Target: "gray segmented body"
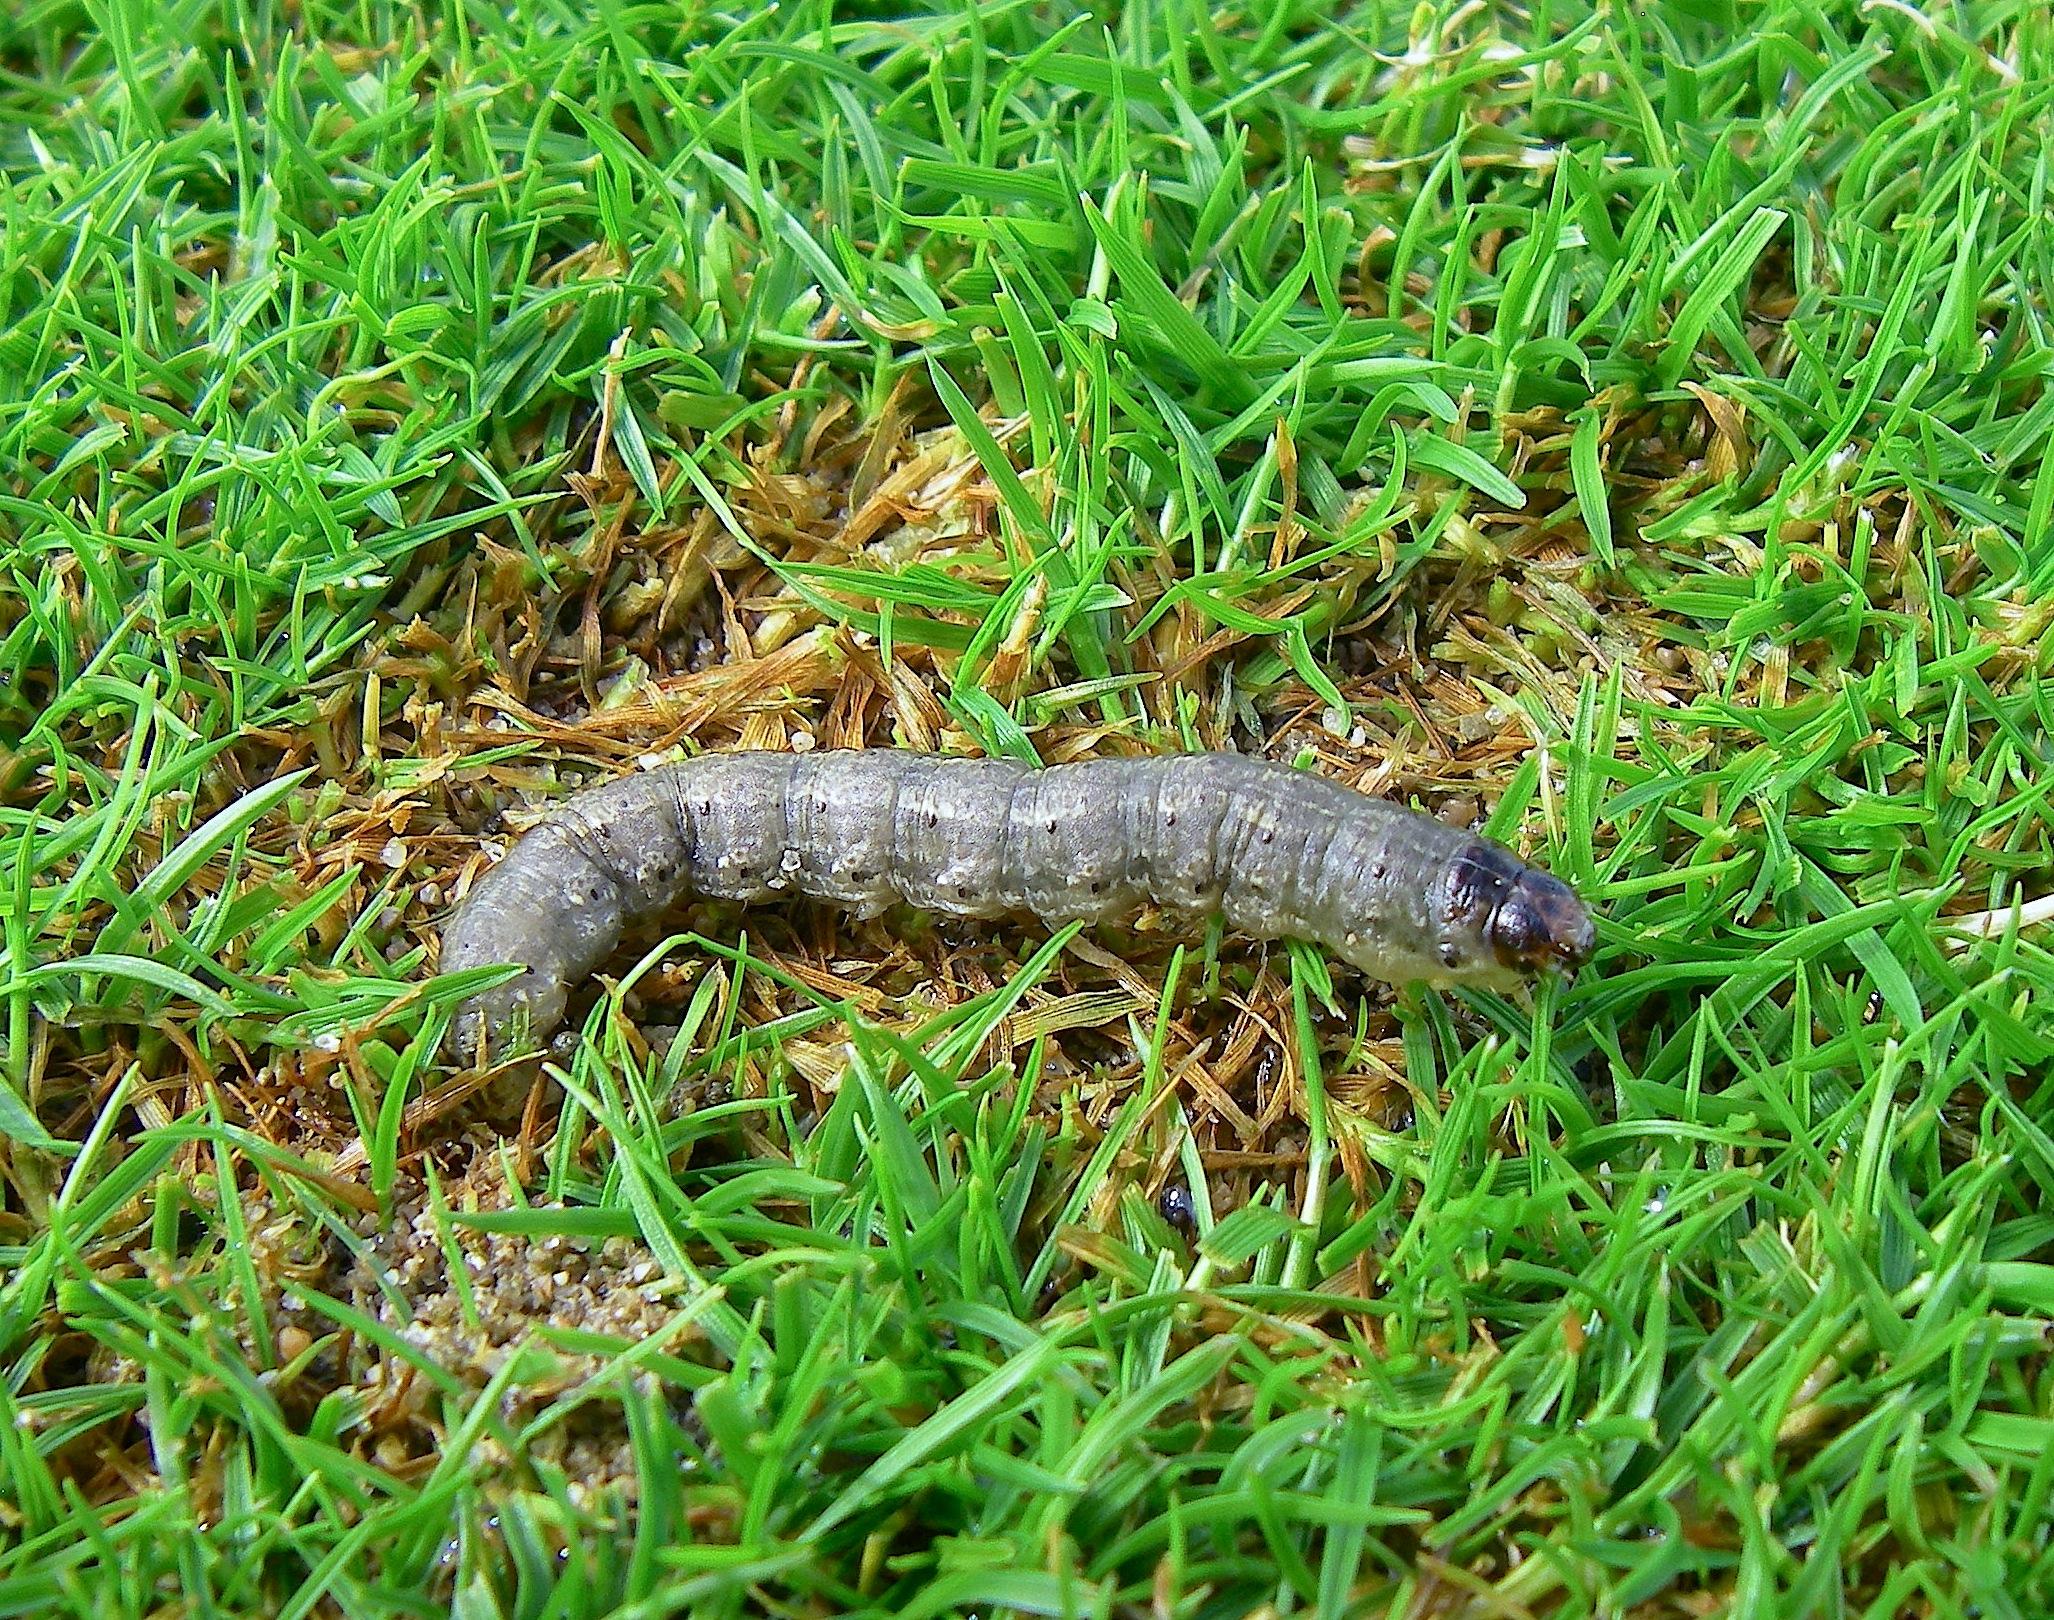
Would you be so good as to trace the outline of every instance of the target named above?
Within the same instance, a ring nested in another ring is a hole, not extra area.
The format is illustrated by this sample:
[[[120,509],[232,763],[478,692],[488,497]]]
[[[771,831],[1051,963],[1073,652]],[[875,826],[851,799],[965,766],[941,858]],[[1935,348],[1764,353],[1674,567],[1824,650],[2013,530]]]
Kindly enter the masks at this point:
[[[1575,967],[1594,942],[1589,917],[1569,888],[1494,844],[1431,818],[1268,761],[1227,753],[1095,760],[1037,770],[1016,763],[876,750],[707,755],[582,792],[529,832],[474,888],[444,932],[442,970],[519,963],[524,974],[466,1005],[455,1032],[460,1051],[475,1049],[481,1028],[497,1037],[521,1025],[538,1037],[560,1023],[569,989],[606,959],[630,919],[662,912],[687,894],[752,902],[795,894],[873,914],[896,902],[968,918],[1027,912],[1052,923],[1108,920],[1147,904],[1195,918],[1218,914],[1246,936],[1311,939],[1381,981],[1510,986],[1543,967]]]

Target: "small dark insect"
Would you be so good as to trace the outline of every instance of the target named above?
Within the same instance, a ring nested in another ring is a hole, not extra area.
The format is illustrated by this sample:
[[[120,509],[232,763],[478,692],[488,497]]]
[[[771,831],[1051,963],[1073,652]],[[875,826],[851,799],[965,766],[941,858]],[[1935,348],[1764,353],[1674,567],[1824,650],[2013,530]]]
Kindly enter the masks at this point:
[[[1193,1197],[1189,1188],[1180,1183],[1170,1183],[1163,1188],[1159,1196],[1158,1209],[1163,1218],[1173,1227],[1188,1234],[1196,1230],[1196,1215]]]
[[[1250,938],[1303,937],[1382,981],[1511,988],[1544,969],[1574,971],[1595,946],[1591,918],[1570,888],[1497,845],[1435,819],[1275,763],[1228,753],[1095,760],[1036,770],[1018,763],[878,750],[708,755],[584,791],[531,831],[473,889],[444,931],[442,971],[513,962],[527,971],[466,1005],[453,1032],[459,1052],[475,1051],[481,1034],[544,1036],[561,1021],[569,991],[613,951],[628,920],[659,913],[687,894],[750,901],[795,894],[874,914],[896,902],[967,918],[1028,912],[1050,923],[1108,920],[1147,904],[1195,919],[1217,914]]]

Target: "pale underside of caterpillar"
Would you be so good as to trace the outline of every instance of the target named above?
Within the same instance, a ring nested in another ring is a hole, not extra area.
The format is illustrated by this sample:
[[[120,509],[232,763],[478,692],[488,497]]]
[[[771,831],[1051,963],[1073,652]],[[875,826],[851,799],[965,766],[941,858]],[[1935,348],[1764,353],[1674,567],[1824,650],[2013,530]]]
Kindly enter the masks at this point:
[[[533,828],[472,889],[445,930],[441,970],[518,963],[523,974],[465,1004],[453,1033],[458,1052],[546,1035],[561,1022],[569,992],[613,952],[628,922],[655,916],[689,895],[749,902],[798,895],[873,915],[898,902],[962,918],[1029,913],[1051,924],[1108,921],[1147,906],[1196,922],[1216,915],[1250,938],[1312,940],[1379,981],[1511,988],[1545,969],[1572,971],[1590,955],[1595,936],[1587,910],[1566,885],[1493,843],[1422,814],[1276,763],[1230,753],[1102,759],[1038,769],[1013,762],[868,750],[710,754],[582,791]]]

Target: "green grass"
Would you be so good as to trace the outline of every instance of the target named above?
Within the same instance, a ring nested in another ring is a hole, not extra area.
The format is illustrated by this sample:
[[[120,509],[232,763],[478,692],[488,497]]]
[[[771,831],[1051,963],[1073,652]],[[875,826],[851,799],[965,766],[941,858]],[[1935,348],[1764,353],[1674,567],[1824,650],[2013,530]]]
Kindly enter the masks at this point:
[[[2046,630],[2054,620],[2053,23],[2032,4],[1268,5],[769,7],[20,2],[0,17],[0,1177],[0,1615],[1156,1615],[2031,1616],[2054,1608],[2054,957],[1998,912],[2053,891]],[[1603,915],[1596,963],[1532,1002],[1387,995],[1298,952],[1111,930],[1080,936],[706,909],[618,961],[551,1093],[488,1119],[431,1055],[464,984],[427,978],[442,909],[507,813],[672,749],[867,741],[1055,759],[1111,749],[1260,746],[1487,825],[1577,884]]]

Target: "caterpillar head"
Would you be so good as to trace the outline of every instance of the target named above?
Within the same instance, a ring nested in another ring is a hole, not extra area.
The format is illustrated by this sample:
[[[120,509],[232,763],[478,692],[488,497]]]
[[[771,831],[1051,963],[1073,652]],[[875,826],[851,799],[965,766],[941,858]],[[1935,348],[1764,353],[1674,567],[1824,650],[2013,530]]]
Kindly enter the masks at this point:
[[[1595,928],[1583,903],[1567,885],[1545,872],[1527,867],[1498,904],[1486,924],[1486,936],[1501,964],[1530,973],[1549,969],[1570,974],[1588,960],[1595,946]]]
[[[1527,866],[1509,851],[1479,838],[1452,864],[1448,894],[1448,914],[1474,939],[1479,938],[1498,968],[1523,979],[1548,970],[1572,973],[1591,956],[1596,937],[1588,911],[1570,887],[1548,873]]]

